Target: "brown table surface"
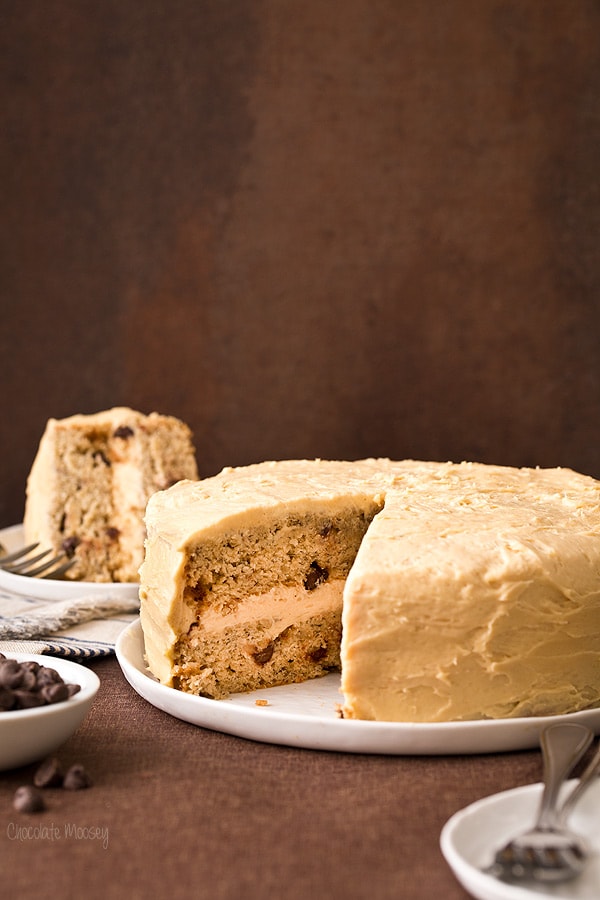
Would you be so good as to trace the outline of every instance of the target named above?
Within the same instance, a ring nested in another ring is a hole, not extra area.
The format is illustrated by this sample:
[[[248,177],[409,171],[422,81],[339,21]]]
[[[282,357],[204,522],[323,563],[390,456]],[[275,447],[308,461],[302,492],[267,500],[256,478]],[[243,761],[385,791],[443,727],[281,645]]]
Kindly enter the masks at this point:
[[[113,656],[88,663],[101,678],[101,689],[85,722],[57,754],[64,764],[81,761],[93,777],[93,787],[77,792],[47,789],[47,810],[32,816],[17,812],[11,806],[15,789],[31,781],[36,765],[1,773],[0,859],[3,878],[13,898],[73,897],[241,898],[267,896],[286,898],[400,898],[457,900],[468,896],[455,879],[439,850],[440,829],[453,813],[480,797],[540,779],[540,755],[533,751],[493,755],[422,757],[369,755],[314,751],[258,743],[195,727],[159,711],[137,695],[128,684]]]

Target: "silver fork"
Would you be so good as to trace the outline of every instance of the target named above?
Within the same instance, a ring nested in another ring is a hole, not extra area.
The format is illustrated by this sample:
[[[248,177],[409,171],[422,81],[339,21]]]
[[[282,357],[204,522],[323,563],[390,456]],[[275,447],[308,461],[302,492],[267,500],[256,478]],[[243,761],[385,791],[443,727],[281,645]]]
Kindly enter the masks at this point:
[[[5,547],[0,544],[0,568],[10,573],[30,577],[37,577],[58,579],[63,576],[70,567],[74,564],[75,560],[69,559],[65,552],[54,556],[52,550],[43,551],[33,556],[29,555],[39,547],[39,543],[33,543],[15,552],[7,553]]]
[[[544,787],[536,822],[533,828],[514,838],[496,852],[493,863],[483,871],[510,882],[529,881],[547,883],[565,882],[578,876],[586,865],[588,852],[587,841],[566,826],[566,821],[575,804],[596,775],[600,761],[600,753],[596,753],[579,782],[561,808],[557,808],[561,786],[589,747],[593,738],[593,730],[576,723],[558,723],[545,729],[541,736],[541,745],[544,762]]]

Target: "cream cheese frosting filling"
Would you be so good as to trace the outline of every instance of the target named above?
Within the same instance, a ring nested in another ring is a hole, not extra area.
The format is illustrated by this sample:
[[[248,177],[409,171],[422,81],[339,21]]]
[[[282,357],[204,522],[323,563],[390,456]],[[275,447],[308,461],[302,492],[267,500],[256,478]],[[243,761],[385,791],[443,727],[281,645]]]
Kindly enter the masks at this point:
[[[238,601],[234,608],[224,613],[209,609],[201,616],[198,623],[202,631],[216,633],[250,623],[254,623],[266,639],[273,639],[290,626],[309,619],[330,609],[340,610],[344,582],[339,580],[322,585],[308,594],[304,590],[293,587],[275,587],[266,592]]]

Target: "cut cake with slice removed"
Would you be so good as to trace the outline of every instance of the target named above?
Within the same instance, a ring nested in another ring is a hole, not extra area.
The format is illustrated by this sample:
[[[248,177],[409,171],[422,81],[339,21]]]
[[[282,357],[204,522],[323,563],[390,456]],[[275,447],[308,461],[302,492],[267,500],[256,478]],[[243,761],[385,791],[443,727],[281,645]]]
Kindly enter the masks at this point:
[[[141,618],[148,666],[161,683],[208,697],[305,680],[341,665],[342,713],[345,718],[424,722],[562,714],[600,705],[600,482],[566,469],[518,469],[478,464],[375,460],[352,462],[290,460],[224,470],[220,475],[194,483],[183,481],[148,502],[146,554],[140,573]]]
[[[48,420],[28,479],[24,519],[25,543],[39,542],[42,548],[66,553],[75,561],[66,578],[99,582],[138,582],[146,528],[143,519],[147,501],[152,494],[180,480],[197,478],[197,466],[191,432],[188,426],[177,418],[153,413],[147,415],[125,407],[117,407],[94,414]]]

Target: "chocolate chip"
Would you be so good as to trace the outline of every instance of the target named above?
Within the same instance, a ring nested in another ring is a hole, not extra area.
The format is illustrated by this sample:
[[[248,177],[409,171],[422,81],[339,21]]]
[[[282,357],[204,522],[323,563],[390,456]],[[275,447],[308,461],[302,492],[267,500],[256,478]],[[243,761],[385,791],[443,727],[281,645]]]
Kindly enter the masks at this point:
[[[320,647],[316,648],[308,653],[308,657],[315,663],[321,661],[327,654],[327,647]]]
[[[48,684],[60,683],[62,679],[59,673],[53,668],[41,665],[34,677],[38,687],[41,687]]]
[[[7,688],[16,688],[20,686],[24,673],[22,668],[16,660],[12,659],[4,659],[0,661],[0,686]]]
[[[87,788],[92,786],[92,780],[82,764],[74,764],[69,768],[64,777],[63,782],[63,788],[69,790],[78,790]]]
[[[62,785],[64,776],[62,767],[59,760],[55,757],[50,757],[41,764],[35,773],[33,780],[35,786],[39,788],[54,787]]]
[[[326,568],[322,568],[316,561],[313,561],[303,583],[305,590],[310,591],[314,590],[321,584],[327,580],[329,576],[329,572]]]
[[[37,673],[41,667],[40,663],[34,660],[27,660],[21,663],[21,664],[24,669]]]
[[[20,709],[27,709],[36,708],[40,706],[46,705],[46,700],[38,691],[19,690],[12,691],[15,698],[15,706]]]
[[[256,650],[251,653],[253,660],[259,665],[264,665],[271,660],[274,650],[274,643],[271,642],[261,649],[256,648]]]
[[[48,704],[52,704],[65,701],[69,698],[69,692],[66,684],[62,683],[54,683],[52,684],[48,684],[41,688],[40,692],[39,692],[43,700]]]
[[[34,787],[25,785],[18,788],[15,793],[13,800],[13,806],[18,812],[30,813],[39,812],[45,810],[45,802],[41,792]]]
[[[118,438],[127,439],[134,435],[134,430],[130,427],[126,425],[122,425],[117,427],[113,433],[113,437]]]
[[[110,526],[105,529],[106,536],[111,540],[117,540],[120,535],[120,530],[114,526]]]
[[[8,688],[0,687],[0,712],[4,711],[8,711],[14,708],[15,702],[14,692]]]
[[[106,455],[102,450],[97,450],[93,452],[92,456],[94,460],[101,460],[107,467],[111,467],[111,462]]]
[[[62,549],[65,553],[70,560],[74,556],[76,549],[81,542],[81,539],[75,535],[73,535],[64,539],[61,545]]]

